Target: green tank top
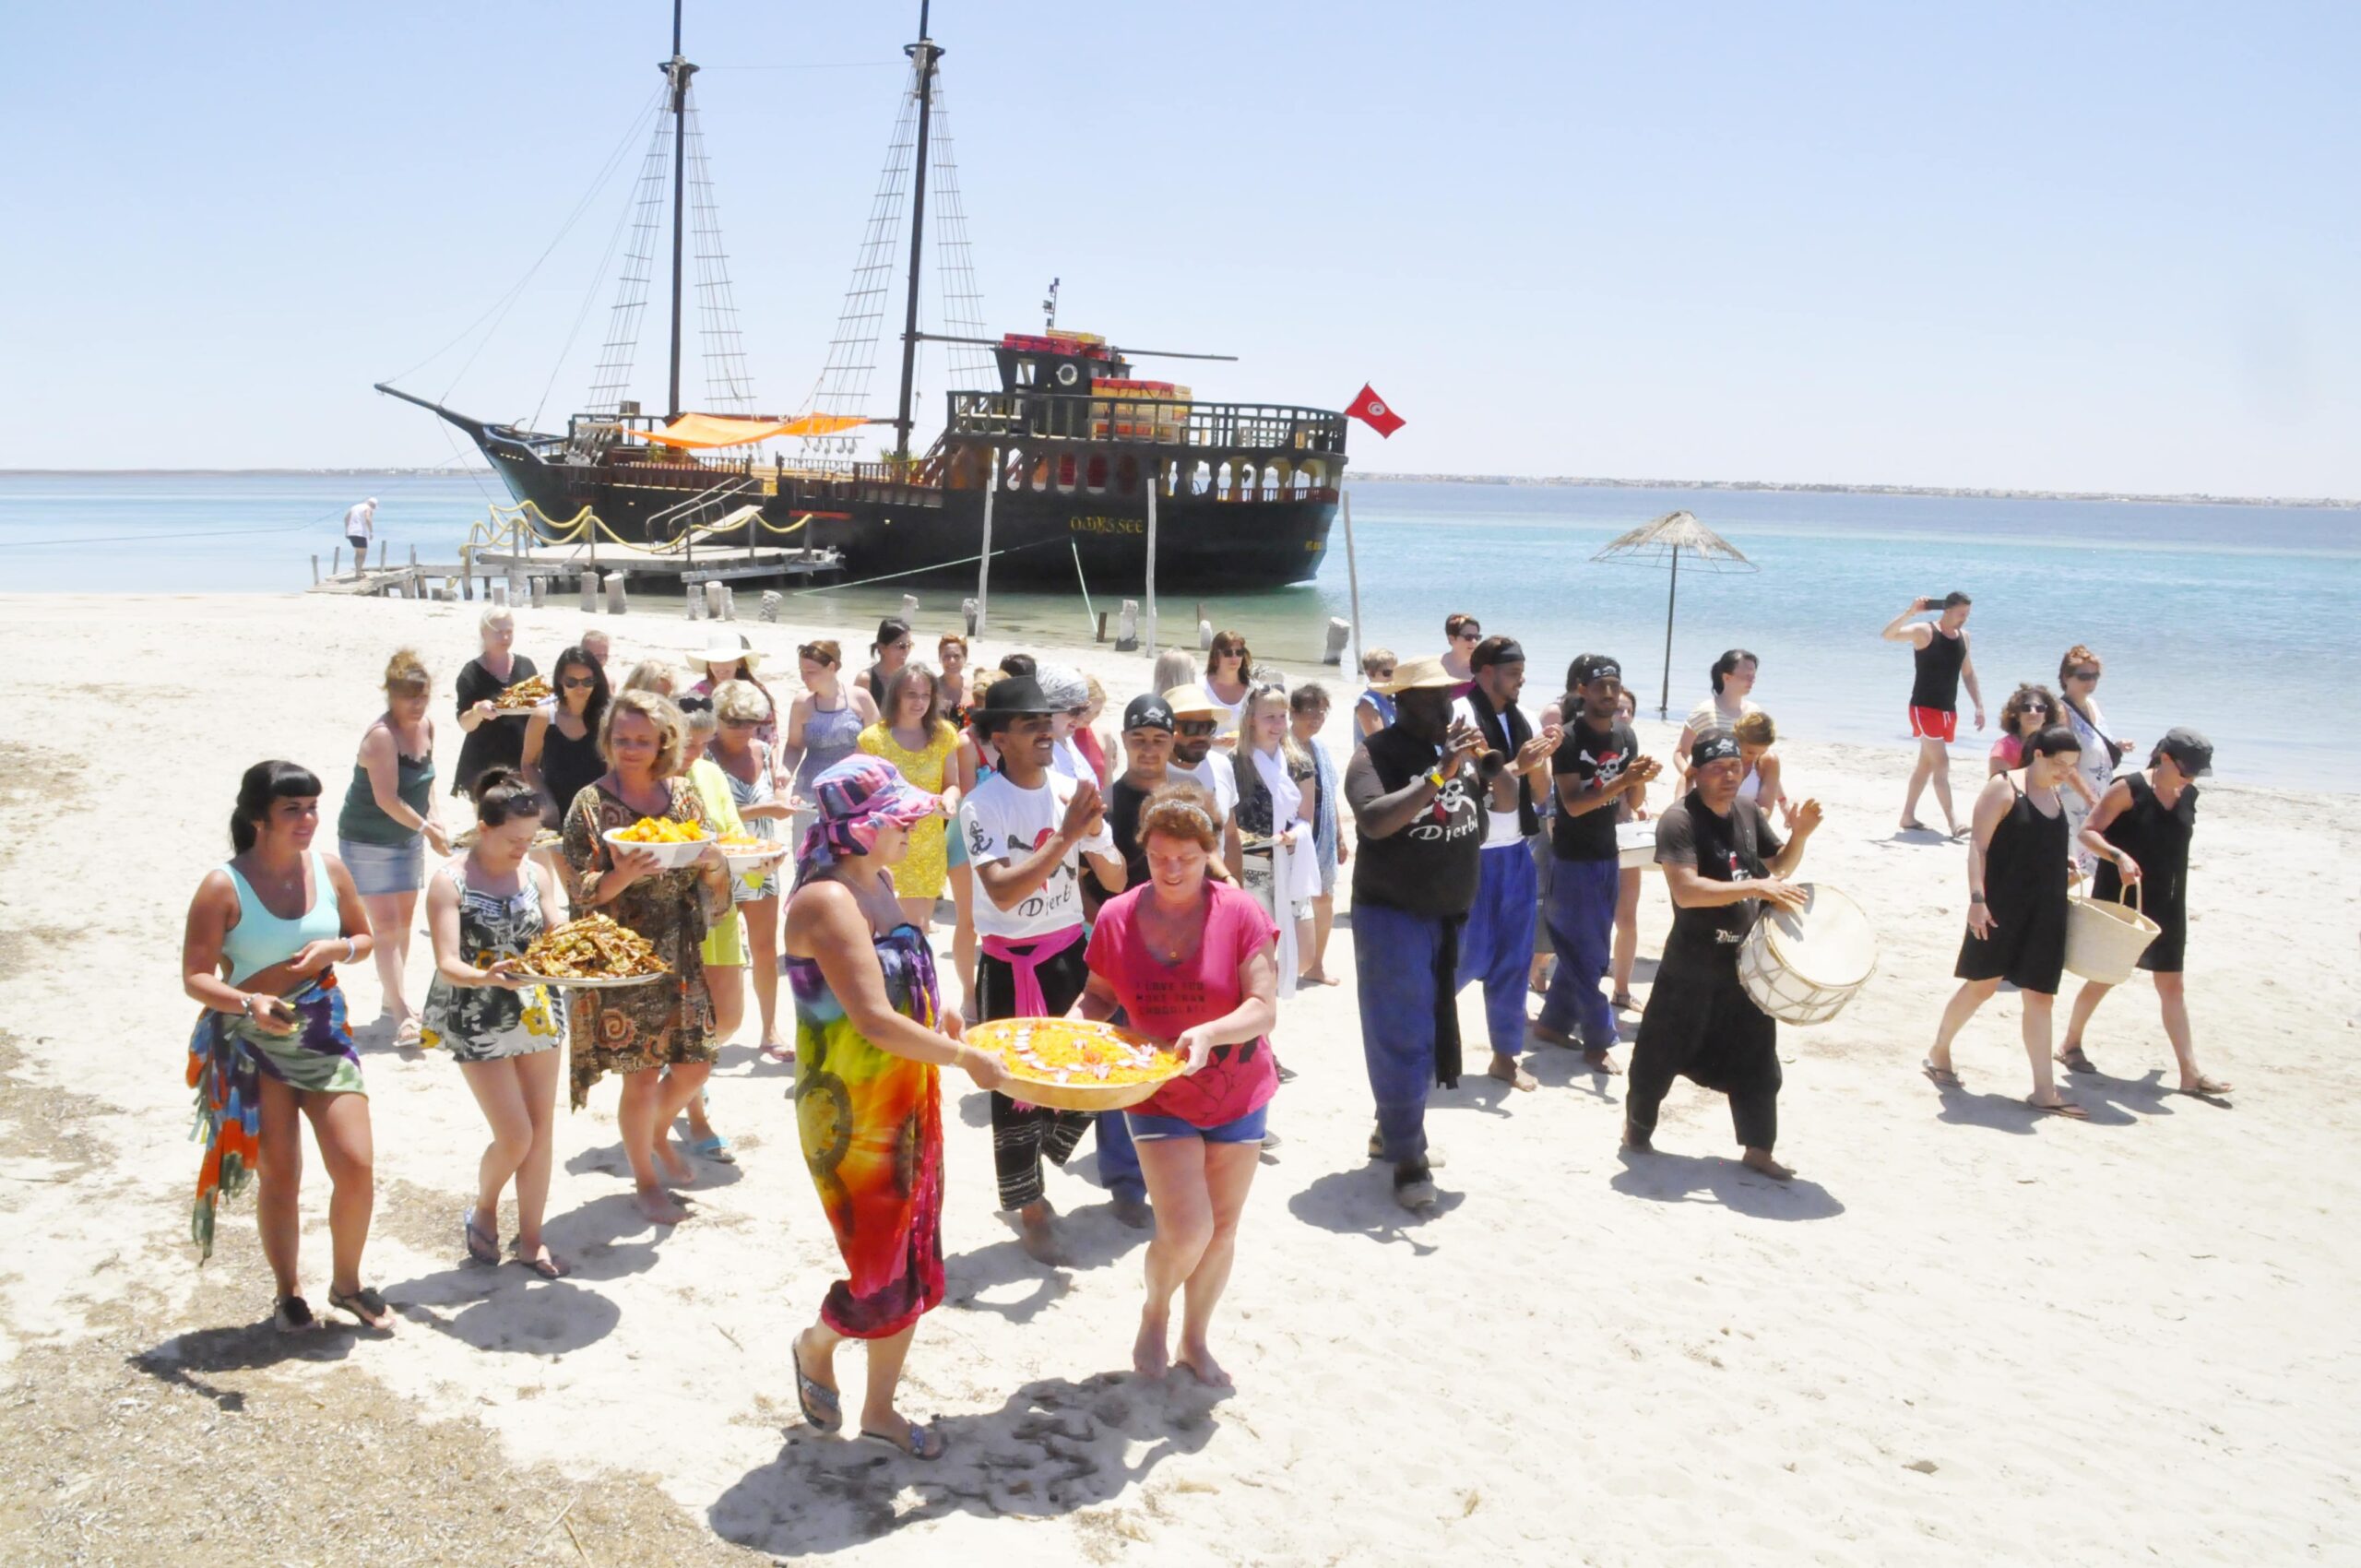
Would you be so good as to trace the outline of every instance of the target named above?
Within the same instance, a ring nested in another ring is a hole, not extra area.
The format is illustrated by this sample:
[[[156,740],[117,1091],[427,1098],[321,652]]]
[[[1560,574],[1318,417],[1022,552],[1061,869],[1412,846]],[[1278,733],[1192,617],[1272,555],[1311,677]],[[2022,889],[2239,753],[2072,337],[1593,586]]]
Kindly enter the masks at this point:
[[[313,891],[312,903],[301,917],[287,921],[271,913],[235,866],[225,862],[239,897],[239,921],[224,936],[222,950],[234,985],[270,965],[288,959],[311,942],[339,936],[342,920],[324,854],[314,849],[309,855]]]
[[[377,805],[366,768],[356,762],[348,791],[337,823],[339,837],[358,843],[394,848],[408,847],[418,836],[418,831],[395,822]],[[422,818],[426,815],[435,770],[432,756],[414,759],[397,751],[397,795],[403,802]]]

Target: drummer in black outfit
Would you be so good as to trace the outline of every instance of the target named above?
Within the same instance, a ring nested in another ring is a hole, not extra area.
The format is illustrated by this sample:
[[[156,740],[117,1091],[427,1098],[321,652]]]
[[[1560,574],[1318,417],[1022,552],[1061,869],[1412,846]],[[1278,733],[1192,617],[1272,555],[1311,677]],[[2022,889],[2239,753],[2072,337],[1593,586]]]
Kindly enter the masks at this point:
[[[1959,1087],[1950,1051],[1953,1038],[2004,979],[2019,989],[2023,1001],[2023,1039],[2032,1067],[2035,1091],[2027,1102],[2043,1111],[2082,1120],[2088,1112],[2060,1096],[2055,1085],[2050,1050],[2054,1002],[2062,971],[2067,930],[2069,837],[2060,791],[2079,763],[2080,749],[2070,729],[2052,725],[2025,742],[2025,768],[1992,778],[1976,802],[1967,865],[1970,900],[1966,932],[1954,970],[1964,982],[1946,1006],[1924,1071],[1941,1087]]]
[[[2085,822],[2081,843],[2098,859],[2093,897],[2103,900],[2119,899],[2127,881],[2142,887],[2141,909],[2162,929],[2137,964],[2153,976],[2165,1031],[2177,1058],[2182,1092],[2201,1097],[2227,1095],[2232,1085],[2205,1075],[2195,1062],[2183,981],[2186,938],[2188,857],[2199,792],[2193,780],[2212,772],[2213,745],[2195,730],[2176,727],[2156,744],[2144,773],[2134,772],[2114,781]],[[2087,980],[2076,998],[2058,1060],[2074,1073],[2096,1074],[2080,1042],[2093,1015],[2112,986]]]
[[[1909,711],[1910,730],[1918,742],[1918,755],[1908,784],[1900,826],[1905,831],[1924,828],[1916,813],[1922,791],[1931,778],[1949,837],[1959,836],[1951,793],[1948,746],[1956,738],[1958,693],[1963,683],[1974,706],[1975,728],[1983,731],[1987,719],[1964,627],[1972,609],[1969,595],[1953,590],[1939,602],[1920,597],[1881,631],[1882,639],[1913,646],[1915,671]],[[1934,621],[1913,621],[1911,617],[1931,610],[1940,610]]]
[[[1661,1102],[1679,1075],[1728,1096],[1744,1164],[1783,1181],[1795,1172],[1773,1158],[1781,1070],[1776,1052],[1776,1023],[1747,995],[1738,977],[1738,951],[1766,902],[1794,911],[1806,903],[1804,888],[1789,880],[1822,815],[1818,801],[1807,800],[1795,813],[1793,837],[1784,843],[1752,802],[1738,797],[1746,766],[1733,732],[1716,727],[1696,736],[1690,754],[1691,788],[1656,824],[1655,860],[1664,869],[1675,916],[1643,1017],[1630,1064],[1624,1147],[1648,1153]]]

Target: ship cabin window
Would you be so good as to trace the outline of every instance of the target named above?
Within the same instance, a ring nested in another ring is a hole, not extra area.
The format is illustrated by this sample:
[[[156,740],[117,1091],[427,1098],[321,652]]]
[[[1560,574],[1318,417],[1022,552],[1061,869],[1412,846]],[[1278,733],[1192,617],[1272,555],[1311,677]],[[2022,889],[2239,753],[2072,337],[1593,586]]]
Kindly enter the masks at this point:
[[[1049,488],[1050,458],[1046,454],[1036,454],[1032,460],[1031,488],[1036,491],[1045,491]]]
[[[1212,471],[1208,461],[1201,459],[1194,465],[1190,476],[1190,493],[1201,495],[1207,493],[1213,483]]]
[[[1056,487],[1060,491],[1070,492],[1075,488],[1077,465],[1074,456],[1069,452],[1058,456]]]
[[[1017,361],[1014,369],[1014,384],[1021,387],[1029,387],[1037,385],[1037,362],[1026,359]]]
[[[1129,494],[1138,491],[1140,481],[1139,462],[1136,455],[1127,452],[1121,456],[1117,465],[1115,488],[1119,493]]]
[[[1021,451],[1012,449],[1007,455],[1004,471],[1002,477],[1003,488],[1011,491],[1019,489],[1023,487],[1026,458]]]
[[[1275,464],[1264,468],[1263,478],[1263,487],[1264,498],[1275,498],[1283,488],[1285,483],[1281,471]]]
[[[1094,493],[1105,493],[1108,484],[1109,466],[1106,456],[1102,453],[1093,453],[1087,457],[1085,467],[1084,488]]]
[[[1225,460],[1216,471],[1215,478],[1216,494],[1221,498],[1235,499],[1231,465]]]

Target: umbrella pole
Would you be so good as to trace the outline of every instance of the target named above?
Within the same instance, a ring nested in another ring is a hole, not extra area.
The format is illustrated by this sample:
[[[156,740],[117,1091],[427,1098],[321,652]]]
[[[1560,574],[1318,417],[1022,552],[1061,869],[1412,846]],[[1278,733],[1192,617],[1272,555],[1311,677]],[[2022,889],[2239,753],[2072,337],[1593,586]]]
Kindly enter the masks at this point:
[[[1340,497],[1347,545],[1352,620],[1352,644],[1356,670],[1365,650],[1358,578],[1357,553],[1350,511],[1349,492],[1344,492]]]
[[[1668,590],[1667,632],[1665,648],[1663,683],[1660,692],[1659,719],[1668,719],[1668,684],[1677,592],[1679,547],[1675,544],[1671,556],[1671,574]]]

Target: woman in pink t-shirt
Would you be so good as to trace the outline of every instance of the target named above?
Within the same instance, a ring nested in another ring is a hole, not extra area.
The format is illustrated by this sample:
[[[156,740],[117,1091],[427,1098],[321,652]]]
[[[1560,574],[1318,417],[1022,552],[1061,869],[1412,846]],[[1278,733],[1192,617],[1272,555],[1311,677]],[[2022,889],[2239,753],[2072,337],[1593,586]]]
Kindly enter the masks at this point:
[[[1086,956],[1091,976],[1074,1015],[1105,1020],[1121,1007],[1133,1029],[1173,1043],[1189,1058],[1187,1070],[1126,1115],[1157,1221],[1145,1261],[1146,1297],[1134,1351],[1134,1368],[1148,1377],[1161,1377],[1169,1363],[1169,1319],[1174,1293],[1184,1293],[1179,1362],[1212,1387],[1233,1385],[1207,1348],[1208,1325],[1231,1268],[1238,1223],[1261,1156],[1266,1105],[1277,1088],[1276,1065],[1267,1034],[1275,1017],[1277,930],[1258,900],[1214,873],[1222,841],[1208,796],[1191,783],[1159,786],[1141,807],[1136,834],[1148,861],[1149,880],[1101,907]]]

